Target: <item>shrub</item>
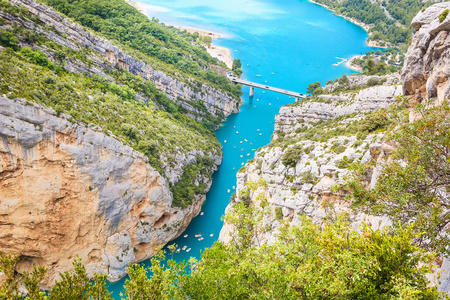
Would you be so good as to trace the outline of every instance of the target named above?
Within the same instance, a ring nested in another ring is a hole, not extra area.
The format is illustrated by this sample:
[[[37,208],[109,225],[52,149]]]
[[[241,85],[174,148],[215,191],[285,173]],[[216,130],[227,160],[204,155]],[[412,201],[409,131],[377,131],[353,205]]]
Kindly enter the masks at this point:
[[[441,23],[445,20],[448,15],[449,11],[449,9],[445,9],[439,16],[439,22]]]
[[[300,145],[296,145],[286,150],[287,151],[283,154],[282,161],[283,165],[286,166],[291,167],[295,167],[295,166],[299,160],[302,153],[302,146]]]
[[[275,214],[276,220],[280,220],[284,218],[283,217],[282,208],[278,206],[278,207],[275,208]]]

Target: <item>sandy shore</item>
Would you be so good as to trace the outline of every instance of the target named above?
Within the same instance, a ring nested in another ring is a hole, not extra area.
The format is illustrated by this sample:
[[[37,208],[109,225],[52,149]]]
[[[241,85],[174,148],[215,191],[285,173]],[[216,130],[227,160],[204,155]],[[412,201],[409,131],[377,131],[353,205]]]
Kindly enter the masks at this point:
[[[230,49],[220,46],[212,45],[206,48],[207,52],[213,57],[223,62],[231,69],[232,67],[232,58]],[[146,4],[135,1],[127,1],[130,5],[134,6],[137,10],[148,17],[149,17],[156,11],[164,11],[164,8],[159,7]],[[194,33],[196,32],[201,36],[210,36],[213,40],[219,38],[224,38],[227,36],[215,32],[202,29],[187,27],[173,26],[181,30],[185,30],[190,33]]]

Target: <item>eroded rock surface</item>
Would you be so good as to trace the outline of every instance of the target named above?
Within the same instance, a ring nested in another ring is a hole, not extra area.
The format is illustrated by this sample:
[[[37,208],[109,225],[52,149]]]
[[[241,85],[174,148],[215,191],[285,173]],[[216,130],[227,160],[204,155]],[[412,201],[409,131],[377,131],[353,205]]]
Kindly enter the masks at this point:
[[[448,79],[450,75],[450,16],[440,23],[439,17],[445,9],[450,9],[450,2],[435,4],[424,11],[418,13],[411,23],[413,28],[417,31],[414,36],[410,47],[409,47],[402,72],[403,90],[405,96],[409,96],[417,102],[427,99],[436,98],[440,103],[445,99],[450,99],[450,85]]]
[[[199,211],[204,198],[199,196],[188,209],[173,208],[168,183],[156,170],[149,165],[146,157],[140,153],[98,130],[69,122],[67,117],[57,117],[54,111],[19,99],[13,100],[0,96],[0,249],[20,256],[19,270],[30,269],[33,263],[50,267],[45,285],[51,284],[57,277],[58,273],[70,270],[73,259],[79,254],[89,273],[98,272],[107,273],[110,280],[116,280],[125,275],[125,270],[129,263],[141,261],[150,257],[161,247],[181,233]]]

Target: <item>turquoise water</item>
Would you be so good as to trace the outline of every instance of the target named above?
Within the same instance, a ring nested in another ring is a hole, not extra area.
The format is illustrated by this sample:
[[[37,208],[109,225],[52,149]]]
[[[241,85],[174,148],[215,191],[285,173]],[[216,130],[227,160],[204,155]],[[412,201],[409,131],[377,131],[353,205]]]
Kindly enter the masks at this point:
[[[216,39],[213,43],[232,49],[233,58],[240,58],[243,64],[244,78],[253,81],[277,87],[304,93],[308,84],[317,81],[324,83],[329,80],[353,72],[343,65],[337,66],[332,65],[340,60],[335,57],[347,58],[373,49],[364,44],[368,34],[363,29],[339,17],[319,6],[306,1],[294,0],[277,1],[273,0],[144,0],[140,2],[156,6],[149,17],[155,17],[167,24],[205,29],[225,34],[227,38]],[[254,157],[254,150],[269,143],[273,132],[275,116],[281,107],[295,100],[284,95],[256,90],[253,99],[248,99],[249,88],[243,87],[243,103],[240,113],[228,117],[221,128],[217,132],[217,136],[223,147],[224,160],[218,171],[214,174],[212,187],[202,208],[204,214],[196,217],[189,226],[183,235],[188,234],[187,238],[180,237],[174,241],[180,248],[185,245],[192,250],[188,253],[182,251],[174,256],[177,261],[188,260],[191,256],[199,258],[201,250],[211,246],[217,240],[222,224],[221,219],[236,184],[236,173],[246,161]],[[115,298],[119,300],[119,293],[122,289],[124,279],[111,285]],[[198,241],[194,234],[202,234],[204,241]]]

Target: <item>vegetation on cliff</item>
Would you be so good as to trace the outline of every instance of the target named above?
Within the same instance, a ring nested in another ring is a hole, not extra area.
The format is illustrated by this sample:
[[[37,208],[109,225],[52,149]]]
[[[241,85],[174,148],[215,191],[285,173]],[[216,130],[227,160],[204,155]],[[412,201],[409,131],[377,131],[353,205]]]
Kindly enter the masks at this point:
[[[152,258],[152,267],[148,270],[136,264],[128,268],[130,278],[126,281],[122,299],[330,299],[438,299],[437,288],[428,286],[429,282],[426,277],[434,257],[412,242],[421,235],[414,233],[411,226],[373,230],[364,224],[355,232],[344,214],[335,219],[328,219],[321,225],[314,224],[310,219],[303,217],[300,226],[290,226],[288,221],[279,229],[278,240],[272,244],[259,244],[261,236],[269,227],[263,221],[267,214],[274,214],[262,193],[258,203],[246,204],[242,202],[235,205],[226,217],[226,222],[234,227],[233,243],[216,242],[212,248],[204,250],[201,261],[190,260],[191,274],[186,273],[186,264],[169,261],[167,269],[161,266],[162,255]],[[83,266],[74,261],[75,271],[64,275],[49,292],[48,299],[111,299],[105,288],[104,276],[95,275],[93,282],[88,281]],[[46,268],[36,268],[32,274],[26,273],[21,277],[14,274],[14,259],[7,255],[0,257],[0,270],[8,274],[8,279],[0,288],[0,296],[18,300],[22,295],[18,290],[18,282],[23,281],[30,292],[28,299],[45,299],[45,295],[35,290]],[[266,183],[248,182],[247,187],[251,193]],[[148,278],[149,270],[153,275]],[[170,247],[174,252],[176,247]]]
[[[415,221],[414,230],[424,234],[415,242],[426,249],[449,255],[450,240],[447,232],[450,221],[450,200],[449,196],[450,184],[449,180],[450,172],[450,107],[448,103],[438,106],[423,103],[418,105],[414,110],[414,114],[418,120],[409,122],[409,113],[397,114],[396,124],[401,125],[386,138],[395,142],[396,150],[384,164],[376,164],[381,168],[379,177],[374,188],[366,189],[368,176],[372,174],[376,161],[363,165],[357,163],[352,167],[352,171],[347,188],[352,191],[351,197],[355,199],[354,206],[358,209],[362,209],[366,212],[375,215],[387,215],[395,221],[405,225]]]
[[[338,14],[346,16],[354,19],[370,26],[369,33],[369,39],[380,42],[381,44],[388,43],[388,45],[394,45],[399,47],[408,45],[411,41],[412,28],[409,25],[414,17],[420,10],[433,4],[433,1],[407,0],[393,1],[375,0],[377,1],[361,0],[346,0],[342,1],[330,0],[315,0],[314,2],[326,5]]]
[[[218,117],[211,116],[203,102],[193,103],[200,114],[188,111],[181,105],[176,104],[163,93],[159,91],[151,81],[146,81],[141,77],[120,69],[103,69],[107,78],[93,73],[70,72],[66,66],[76,64],[87,66],[93,64],[92,57],[98,55],[88,48],[76,51],[50,40],[43,34],[15,25],[11,26],[0,16],[0,45],[7,48],[0,52],[0,94],[13,99],[19,97],[52,108],[59,114],[68,114],[72,121],[100,127],[105,133],[113,135],[147,156],[151,165],[165,175],[165,168],[174,166],[177,162],[177,155],[202,152],[204,154],[185,167],[185,174],[176,182],[171,184],[175,206],[185,207],[194,201],[194,195],[204,193],[207,186],[205,182],[195,183],[199,175],[210,178],[214,168],[213,160],[210,155],[220,155],[220,145],[215,136],[214,132],[224,116],[220,113]],[[39,25],[41,20],[33,17],[24,7],[18,7],[5,0],[1,0],[0,9],[3,14],[19,17]]]
[[[224,75],[220,75],[214,70],[210,68],[210,64],[219,64],[218,60],[210,56],[204,47],[191,44],[198,38],[194,35],[160,23],[156,20],[151,20],[123,0],[110,0],[106,1],[100,0],[81,1],[57,0],[39,0],[67,16],[77,21],[84,26],[124,46],[146,55],[151,60],[154,67],[170,73],[182,72],[181,80],[193,76],[196,80],[217,86],[237,98],[241,95],[240,87],[229,83]]]

